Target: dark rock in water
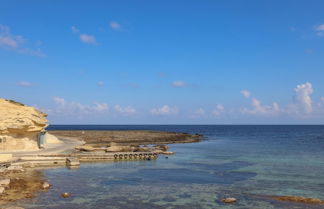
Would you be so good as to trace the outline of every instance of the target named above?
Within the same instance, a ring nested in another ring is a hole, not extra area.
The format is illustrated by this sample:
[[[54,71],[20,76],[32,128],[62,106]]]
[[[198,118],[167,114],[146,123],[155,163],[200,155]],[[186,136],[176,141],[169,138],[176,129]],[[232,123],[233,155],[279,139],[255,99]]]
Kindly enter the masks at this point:
[[[179,198],[191,198],[192,196],[192,195],[186,193],[178,195]]]
[[[176,199],[170,196],[168,196],[166,197],[161,200],[168,202],[176,202]]]
[[[168,156],[164,157],[167,159],[168,159]]]
[[[320,199],[316,198],[309,198],[297,196],[275,196],[277,197],[273,197],[273,199],[283,201],[297,202],[309,204],[324,204],[324,201]]]
[[[226,198],[225,198],[221,200],[222,202],[227,203],[233,203],[237,201],[236,198],[230,197]]]
[[[64,193],[63,194],[62,192],[61,197],[66,198],[72,197],[71,196],[71,194],[66,192]]]

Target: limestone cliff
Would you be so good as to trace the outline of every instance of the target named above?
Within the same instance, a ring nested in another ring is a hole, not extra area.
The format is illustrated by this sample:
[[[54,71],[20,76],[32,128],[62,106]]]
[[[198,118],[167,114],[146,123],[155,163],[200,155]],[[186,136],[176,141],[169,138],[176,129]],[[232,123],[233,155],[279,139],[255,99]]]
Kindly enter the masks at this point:
[[[37,110],[33,107],[30,107],[14,101],[2,99],[0,97],[0,151],[19,150],[37,150],[38,146],[37,141],[39,132],[43,131],[47,127],[47,123],[46,114],[42,112]]]

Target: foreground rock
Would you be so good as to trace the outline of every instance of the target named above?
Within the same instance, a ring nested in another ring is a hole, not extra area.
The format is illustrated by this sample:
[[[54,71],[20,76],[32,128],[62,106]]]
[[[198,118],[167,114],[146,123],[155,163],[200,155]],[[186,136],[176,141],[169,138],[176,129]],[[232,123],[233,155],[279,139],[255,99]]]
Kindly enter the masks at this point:
[[[33,170],[15,171],[17,170],[6,170],[0,174],[5,181],[1,181],[4,186],[0,186],[0,193],[3,192],[0,196],[0,205],[15,201],[21,199],[27,198],[31,198],[40,191],[46,191],[42,189],[44,185],[43,175],[41,171]]]
[[[297,202],[311,204],[324,204],[324,201],[320,199],[316,198],[309,198],[297,196],[275,196],[277,197],[273,197],[273,199],[283,201]]]
[[[8,151],[15,150],[38,150],[37,138],[38,140],[38,134],[42,131],[47,127],[47,123],[46,114],[42,112],[37,110],[33,107],[30,107],[14,101],[2,99],[0,97],[0,137],[1,143],[0,150]]]

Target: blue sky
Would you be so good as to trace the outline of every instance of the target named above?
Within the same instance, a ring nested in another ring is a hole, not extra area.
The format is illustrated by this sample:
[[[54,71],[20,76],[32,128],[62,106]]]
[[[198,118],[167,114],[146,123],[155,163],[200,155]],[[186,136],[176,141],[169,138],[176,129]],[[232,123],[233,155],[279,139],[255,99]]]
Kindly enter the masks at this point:
[[[324,124],[324,21],[324,1],[294,1],[226,0],[222,1],[158,0],[136,1],[132,0],[90,1],[31,1],[2,0],[0,8],[0,97],[12,99],[34,106],[48,113],[50,124],[250,124]]]

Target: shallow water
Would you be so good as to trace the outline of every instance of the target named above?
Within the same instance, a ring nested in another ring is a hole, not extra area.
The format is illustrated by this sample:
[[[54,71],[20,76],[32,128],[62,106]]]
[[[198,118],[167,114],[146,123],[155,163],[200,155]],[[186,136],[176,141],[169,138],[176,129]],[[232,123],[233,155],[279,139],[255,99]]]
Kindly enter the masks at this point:
[[[161,130],[204,134],[208,139],[200,143],[171,145],[171,150],[177,153],[167,159],[163,156],[153,161],[141,161],[106,163],[96,163],[82,164],[79,170],[69,170],[65,168],[49,169],[44,171],[44,175],[53,186],[47,193],[42,193],[33,199],[21,201],[17,204],[29,208],[58,208],[62,209],[69,208],[187,208],[307,208],[324,208],[324,206],[287,203],[270,200],[271,195],[293,195],[311,197],[324,199],[324,126],[73,126],[51,126],[50,129],[96,129],[107,130],[140,129]],[[239,199],[237,203],[230,205],[223,204],[218,200],[230,196]],[[60,198],[61,192],[70,192],[73,197],[66,199]]]

